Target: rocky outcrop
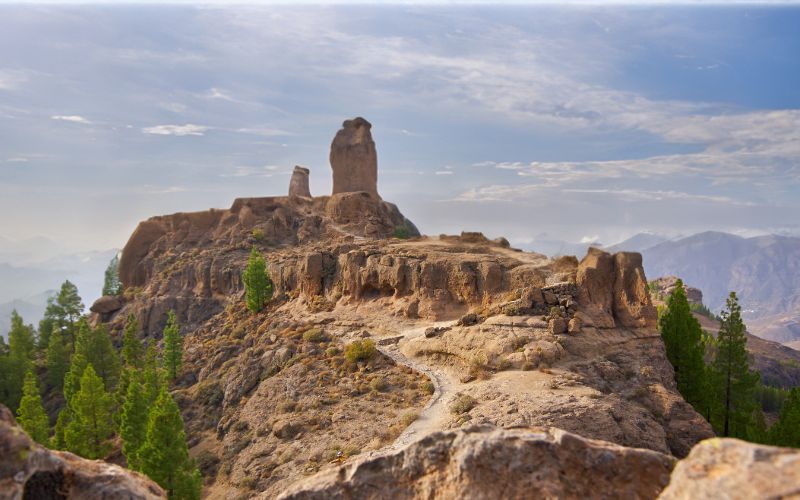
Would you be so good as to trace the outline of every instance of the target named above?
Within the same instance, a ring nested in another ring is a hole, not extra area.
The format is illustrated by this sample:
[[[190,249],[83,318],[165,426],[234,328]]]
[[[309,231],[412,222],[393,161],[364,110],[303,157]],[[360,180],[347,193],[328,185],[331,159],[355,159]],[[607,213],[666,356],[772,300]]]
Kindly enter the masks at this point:
[[[349,464],[327,470],[292,486],[279,497],[285,500],[318,499],[398,499],[581,498],[615,498],[652,499],[667,485],[674,461],[671,457],[648,450],[621,447],[607,442],[591,440],[554,428],[501,430],[489,427],[474,427],[456,431],[433,433],[397,451],[370,454]]]
[[[332,194],[356,192],[364,191],[379,200],[377,188],[377,152],[371,133],[371,123],[360,117],[350,120],[345,120],[342,127],[337,133],[331,145],[330,156],[330,164],[333,171],[333,187]]]
[[[290,181],[288,196],[297,196],[309,198],[311,197],[309,185],[309,169],[301,166],[295,166]]]
[[[734,439],[720,439],[716,438],[704,441],[694,447],[688,457],[678,463],[673,473],[668,487],[664,490],[659,499],[664,500],[674,500],[692,498],[749,499],[763,499],[796,498],[800,497],[800,450],[759,445]]]
[[[0,500],[42,499],[97,500],[117,498],[135,500],[167,499],[166,494],[158,485],[141,474],[98,460],[85,460],[70,453],[49,450],[33,442],[16,423],[7,407],[0,405]]]
[[[654,327],[657,319],[656,310],[651,301],[643,268],[641,254],[632,252],[620,252],[612,255],[597,248],[589,248],[588,253],[578,266],[576,281],[580,290],[580,301],[585,313],[589,316],[596,327],[603,328],[612,328],[616,326],[629,327]]]
[[[660,295],[665,300],[673,291],[677,285],[678,277],[674,276],[663,276],[651,281],[650,280],[650,285],[657,295]],[[701,290],[697,288],[691,287],[684,283],[683,287],[687,297],[688,302],[700,305],[703,304],[703,294]]]

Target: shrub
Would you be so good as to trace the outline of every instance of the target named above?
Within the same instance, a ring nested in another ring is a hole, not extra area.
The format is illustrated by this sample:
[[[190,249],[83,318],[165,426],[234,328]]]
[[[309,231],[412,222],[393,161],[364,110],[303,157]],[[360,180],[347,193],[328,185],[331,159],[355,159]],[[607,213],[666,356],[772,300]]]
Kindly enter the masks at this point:
[[[433,394],[435,391],[435,387],[432,381],[428,380],[422,384],[422,388],[425,392],[429,394]]]
[[[265,234],[263,230],[259,228],[256,228],[252,230],[252,235],[255,240],[259,242],[263,241],[265,238]]]
[[[418,413],[412,410],[408,410],[401,415],[400,419],[403,426],[407,427],[411,424],[418,419],[419,415]]]
[[[312,328],[304,332],[302,337],[304,341],[309,342],[313,342],[318,343],[324,340],[325,337],[324,334],[320,328]]]
[[[215,407],[219,406],[222,402],[224,398],[224,393],[219,383],[215,381],[205,380],[198,385],[196,397],[199,402],[208,406]]]
[[[357,340],[347,345],[345,349],[345,357],[348,362],[353,363],[360,361],[365,361],[369,360],[374,356],[376,351],[375,342],[369,339],[364,340]]]
[[[477,401],[472,397],[468,395],[464,394],[458,394],[451,403],[449,407],[450,412],[455,415],[460,415],[468,412],[477,405]]]
[[[325,352],[326,356],[329,357],[333,357],[339,354],[340,350],[336,347],[334,346],[330,346],[332,347],[327,348]]]
[[[388,384],[383,376],[379,376],[371,381],[370,386],[374,391],[378,392],[382,392],[388,388]]]

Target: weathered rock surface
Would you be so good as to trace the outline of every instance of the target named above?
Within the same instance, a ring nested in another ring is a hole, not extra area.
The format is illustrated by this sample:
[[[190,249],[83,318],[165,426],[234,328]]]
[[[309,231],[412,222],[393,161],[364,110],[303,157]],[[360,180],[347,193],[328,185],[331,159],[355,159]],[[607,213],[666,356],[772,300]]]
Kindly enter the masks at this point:
[[[90,308],[90,311],[100,314],[109,314],[118,310],[124,306],[124,299],[119,296],[104,296],[97,299]]]
[[[311,196],[309,185],[309,169],[301,166],[295,166],[290,181],[288,196],[297,196],[310,198]]]
[[[98,460],[85,460],[70,453],[49,450],[33,442],[16,423],[10,411],[0,404],[0,500],[42,499],[97,500],[115,499],[146,500],[168,498],[163,490],[155,483],[141,474]]]
[[[701,442],[693,448],[689,456],[677,464],[667,487],[658,499],[665,500],[714,498],[719,499],[781,499],[800,498],[800,450],[759,445],[734,439],[724,439],[716,438]]]
[[[371,133],[371,123],[360,117],[350,120],[345,120],[342,127],[337,133],[331,145],[330,162],[333,173],[333,187],[332,194],[358,192],[363,191],[378,199],[377,182],[377,152]]]
[[[630,327],[654,327],[657,320],[657,313],[651,302],[643,269],[641,254],[630,252],[620,252],[612,255],[597,248],[592,247],[578,266],[576,282],[580,290],[580,300],[586,314],[590,316],[594,325],[599,328],[611,328],[615,326]]]
[[[279,497],[285,500],[318,499],[432,499],[603,498],[651,499],[655,497],[667,484],[674,462],[673,458],[653,451],[622,447],[606,442],[591,440],[554,428],[501,430],[489,427],[475,427],[454,431],[434,433],[397,451],[374,453],[357,459],[349,464],[326,470],[313,477],[296,483]]]
[[[663,276],[649,282],[655,290],[655,293],[664,299],[671,294],[677,285],[678,277],[674,276]],[[700,289],[688,286],[685,282],[683,286],[688,302],[696,304],[703,304],[703,294]]]

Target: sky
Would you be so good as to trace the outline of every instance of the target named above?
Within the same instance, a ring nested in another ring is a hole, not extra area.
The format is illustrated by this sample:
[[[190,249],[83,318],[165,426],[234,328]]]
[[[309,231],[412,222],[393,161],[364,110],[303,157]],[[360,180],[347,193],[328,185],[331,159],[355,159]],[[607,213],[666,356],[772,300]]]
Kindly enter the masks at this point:
[[[800,5],[616,5],[587,1],[568,6],[536,5],[424,5],[420,1],[381,7],[362,5],[212,5],[74,5],[0,4],[0,238],[20,239],[44,235],[67,249],[121,248],[139,221],[158,214],[229,207],[236,197],[285,195],[294,164],[310,167],[312,195],[328,194],[332,188],[328,155],[331,139],[343,120],[361,115],[370,121],[378,151],[380,192],[428,235],[477,230],[522,246],[541,239],[614,243],[641,231],[675,235],[714,229],[748,235],[767,233],[800,234]]]

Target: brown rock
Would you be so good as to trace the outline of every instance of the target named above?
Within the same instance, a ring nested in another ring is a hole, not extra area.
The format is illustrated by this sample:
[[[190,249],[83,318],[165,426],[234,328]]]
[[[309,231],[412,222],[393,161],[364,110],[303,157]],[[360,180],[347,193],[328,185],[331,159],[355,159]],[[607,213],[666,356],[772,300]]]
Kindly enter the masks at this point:
[[[399,450],[386,451],[359,457],[350,463],[330,469],[294,484],[279,497],[286,500],[315,499],[404,499],[577,498],[654,498],[667,484],[675,459],[653,451],[622,447],[605,442],[586,439],[555,428],[501,430],[490,427],[474,427],[462,430],[433,433]]]
[[[614,255],[615,277],[613,292],[614,292],[614,316],[621,325],[627,327],[652,327],[656,325],[657,319],[657,312],[651,301],[647,286],[647,282],[642,265],[642,257],[640,253],[630,252],[619,252]]]
[[[613,315],[613,301],[614,261],[611,255],[595,247],[590,247],[585,257],[581,260],[577,271],[576,280],[579,290],[579,301],[585,313],[591,317],[595,325],[602,328],[611,328],[615,326]]]
[[[16,423],[10,411],[0,404],[0,500],[37,499],[102,500],[115,498],[136,500],[167,499],[166,494],[157,484],[143,475],[100,460],[86,460],[70,453],[49,450],[33,442]]]
[[[337,133],[331,145],[330,162],[333,173],[333,187],[332,194],[364,191],[379,199],[377,188],[377,152],[370,132],[371,124],[363,118],[359,117],[354,119],[344,121],[343,126]]]
[[[563,318],[557,317],[558,318],[553,318],[549,320],[548,324],[548,328],[551,334],[559,334],[563,333],[567,330],[567,326],[566,322]]]
[[[297,196],[309,198],[311,197],[309,185],[309,169],[301,166],[295,166],[290,181],[288,196]]]
[[[582,326],[580,318],[576,317],[573,317],[568,323],[568,332],[571,334],[576,334],[580,332]]]
[[[124,306],[124,299],[119,296],[104,296],[97,299],[90,308],[90,311],[96,313],[105,315],[116,311],[120,309]]]
[[[738,440],[713,438],[702,442],[694,447],[688,457],[678,462],[672,475],[669,485],[658,498],[664,500],[695,498],[761,499],[796,498],[800,495],[800,450],[759,445]]]

